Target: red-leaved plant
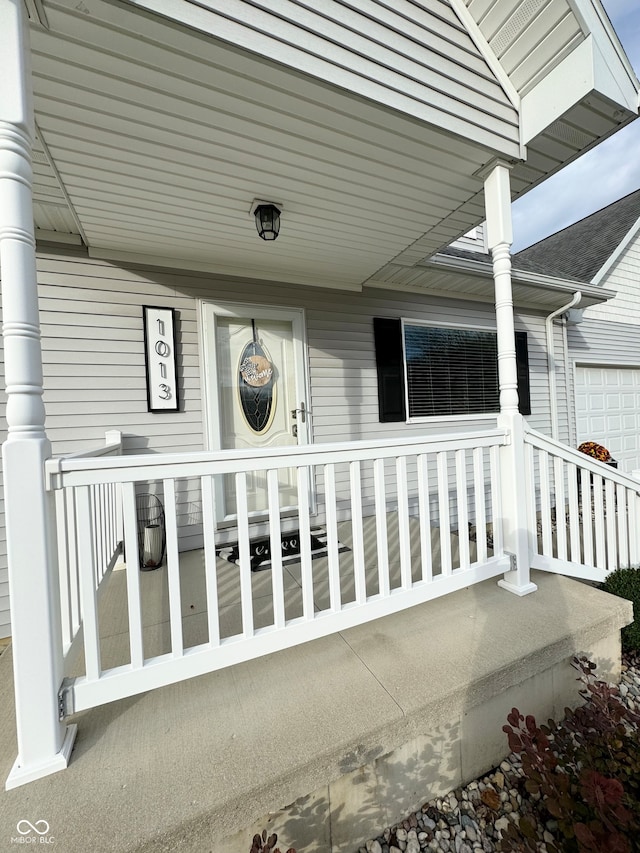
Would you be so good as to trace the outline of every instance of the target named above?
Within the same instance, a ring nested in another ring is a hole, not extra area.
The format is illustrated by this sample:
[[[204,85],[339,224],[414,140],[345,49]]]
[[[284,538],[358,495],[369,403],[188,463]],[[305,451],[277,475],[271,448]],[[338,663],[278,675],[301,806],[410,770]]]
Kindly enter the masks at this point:
[[[503,851],[538,851],[539,827],[554,827],[554,841],[545,840],[548,853],[637,853],[640,836],[640,717],[623,705],[619,698],[619,690],[594,678],[595,665],[585,658],[576,658],[573,662],[585,687],[579,692],[586,703],[575,710],[565,709],[565,720],[558,724],[549,719],[547,726],[537,724],[533,715],[524,716],[514,707],[503,730],[507,735],[510,749],[521,757],[528,812],[521,817],[517,825],[509,823],[501,843]]]

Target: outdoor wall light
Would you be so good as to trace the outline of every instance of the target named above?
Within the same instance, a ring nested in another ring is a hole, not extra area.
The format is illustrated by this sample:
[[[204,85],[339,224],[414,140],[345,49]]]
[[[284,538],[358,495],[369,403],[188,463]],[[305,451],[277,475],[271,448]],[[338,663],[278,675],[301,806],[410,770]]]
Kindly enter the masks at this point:
[[[259,200],[254,200],[251,208],[251,212],[255,218],[256,229],[260,237],[266,241],[274,241],[278,236],[280,228],[280,218],[282,205],[277,206],[273,203]]]

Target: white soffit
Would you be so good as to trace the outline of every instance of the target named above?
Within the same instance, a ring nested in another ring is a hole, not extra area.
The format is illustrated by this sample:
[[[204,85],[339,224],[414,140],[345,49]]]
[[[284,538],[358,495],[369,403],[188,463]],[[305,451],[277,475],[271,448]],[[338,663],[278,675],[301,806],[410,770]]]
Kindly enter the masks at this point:
[[[52,240],[55,232],[59,232],[62,238],[66,240],[66,235],[75,235],[80,236],[80,229],[75,215],[69,203],[67,195],[42,139],[41,134],[37,131],[32,150],[34,222],[36,230],[36,239],[42,239],[43,232],[48,232],[47,239]]]
[[[144,261],[267,279],[353,288],[426,232],[431,232],[430,254],[482,220],[481,180],[473,175],[493,154],[475,140],[459,138],[310,78],[129,7],[85,0],[80,9],[65,0],[46,3],[50,29],[31,31],[36,118],[92,255]],[[286,207],[279,239],[270,245],[260,241],[246,212],[252,198],[280,199]],[[58,229],[41,211],[43,230]]]

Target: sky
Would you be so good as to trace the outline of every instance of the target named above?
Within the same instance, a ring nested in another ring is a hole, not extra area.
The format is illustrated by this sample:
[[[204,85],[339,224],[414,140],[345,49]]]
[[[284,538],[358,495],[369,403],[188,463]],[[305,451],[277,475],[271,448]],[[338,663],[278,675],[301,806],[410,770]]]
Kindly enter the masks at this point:
[[[511,251],[516,252],[573,223],[640,188],[640,118],[619,131],[514,203],[513,211],[514,243]],[[640,77],[640,0],[601,0],[637,76]]]

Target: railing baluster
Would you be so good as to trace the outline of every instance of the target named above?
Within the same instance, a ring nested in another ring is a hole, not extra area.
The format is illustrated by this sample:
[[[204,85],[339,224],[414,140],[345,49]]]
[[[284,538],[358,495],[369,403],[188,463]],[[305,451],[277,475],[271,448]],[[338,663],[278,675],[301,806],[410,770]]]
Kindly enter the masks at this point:
[[[240,581],[243,636],[248,638],[254,635],[254,625],[251,570],[250,561],[250,543],[248,519],[248,506],[246,476],[246,472],[236,472],[235,477],[236,505],[237,513]]]
[[[442,576],[451,575],[452,571],[451,544],[449,495],[448,453],[440,450],[437,454],[437,466],[438,496],[441,566]]]
[[[96,515],[97,516],[98,534],[99,562],[99,572],[98,583],[100,583],[106,572],[107,562],[106,554],[107,550],[107,545],[105,523],[105,484],[99,484],[97,488],[97,495],[98,503]]]
[[[541,501],[542,550],[544,556],[553,557],[553,551],[551,521],[551,494],[549,464],[549,454],[542,449],[539,453],[539,466]]]
[[[640,522],[638,515],[639,504],[637,493],[630,489],[627,490],[628,500],[628,518],[629,540],[629,561],[631,566],[637,566],[640,561],[638,526]]]
[[[340,569],[338,546],[335,468],[335,464],[326,464],[323,469],[324,475],[325,507],[327,535],[328,563],[330,607],[335,613],[341,609]]]
[[[81,568],[79,577],[80,585],[80,594],[84,639],[86,677],[88,681],[98,680],[101,672],[100,653],[95,577],[95,546],[92,521],[91,486],[80,486],[75,489],[79,564]]]
[[[536,492],[535,467],[535,460],[534,449],[531,444],[525,443],[525,476],[527,503],[527,512],[529,532],[529,547],[532,554],[538,554],[537,527]]]
[[[565,467],[561,458],[555,457],[553,461],[554,473],[554,481],[556,505],[556,526],[557,558],[566,561],[568,557],[567,550],[566,506],[565,495],[565,485],[564,481]]]
[[[498,446],[492,446],[490,449],[490,473],[492,516],[492,525],[494,549],[494,556],[499,556],[503,554],[504,548],[503,526],[502,515],[502,500],[500,470],[500,455]]]
[[[67,505],[66,500],[67,490],[58,490],[54,496],[58,535],[57,539],[60,594],[60,605],[63,648],[63,654],[66,654],[74,635],[71,612],[71,580],[69,555],[71,543],[75,541],[69,537],[69,521],[67,515]]]
[[[617,559],[616,526],[616,510],[615,487],[614,483],[610,480],[606,480],[605,491],[605,508],[607,539],[607,567],[609,571],[615,570],[618,566]]]
[[[301,566],[302,595],[303,601],[303,615],[307,621],[311,621],[314,615],[313,578],[311,552],[309,495],[310,494],[309,473],[308,467],[304,466],[297,469],[297,486],[298,504],[299,534]]]
[[[425,453],[417,455],[418,496],[420,532],[421,576],[423,581],[429,582],[433,580],[432,543],[431,539],[432,535],[430,514],[429,495],[429,485],[427,457]]]
[[[487,541],[487,525],[486,502],[484,472],[484,457],[483,448],[474,448],[473,453],[474,510],[475,525],[476,533],[476,563],[482,563],[486,562],[488,556]]]
[[[466,452],[464,449],[458,449],[455,454],[456,484],[456,501],[458,520],[458,538],[460,562],[460,566],[463,570],[469,568],[470,562],[468,511],[468,492],[467,485]]]
[[[578,470],[572,462],[567,465],[567,478],[569,505],[570,554],[571,561],[577,563],[581,561],[581,542],[578,497]]]
[[[601,476],[592,474],[595,523],[596,557],[596,567],[606,570],[605,534],[604,517],[603,480]]]
[[[270,546],[271,556],[271,571],[274,621],[274,627],[279,629],[285,626],[285,613],[281,526],[279,496],[279,469],[272,469],[267,471],[267,488]]]
[[[379,591],[382,596],[388,596],[390,592],[389,561],[388,546],[386,496],[386,483],[384,467],[384,459],[374,459],[374,495],[376,526],[376,535]]]
[[[171,478],[163,479],[163,490],[165,502],[166,550],[169,605],[169,615],[171,639],[171,650],[173,657],[183,657],[184,645],[182,626],[182,611],[179,566],[178,533],[177,528],[175,480]]]
[[[356,603],[363,604],[366,600],[366,582],[364,558],[362,497],[361,476],[361,466],[359,461],[351,461],[349,465],[352,534],[353,548],[353,557],[355,592]]]
[[[625,567],[629,565],[629,546],[628,539],[626,489],[621,484],[617,484],[615,501],[617,513],[618,539],[618,567]]]
[[[583,555],[584,564],[589,565],[593,565],[593,516],[591,486],[591,476],[589,472],[584,469],[577,469],[580,471],[581,483],[582,523]]]
[[[212,475],[201,476],[202,513],[203,517],[204,560],[209,644],[214,647],[220,645],[219,602],[218,597],[216,544],[215,531],[215,505],[213,479]]]
[[[411,555],[408,498],[407,465],[406,456],[399,456],[396,460],[396,477],[399,535],[399,550],[402,588],[407,589],[411,588],[412,582]]]
[[[144,650],[141,605],[141,595],[139,557],[136,515],[135,485],[127,482],[123,487],[122,493],[126,548],[126,576],[130,655],[131,665],[135,668],[142,668],[144,663]]]

